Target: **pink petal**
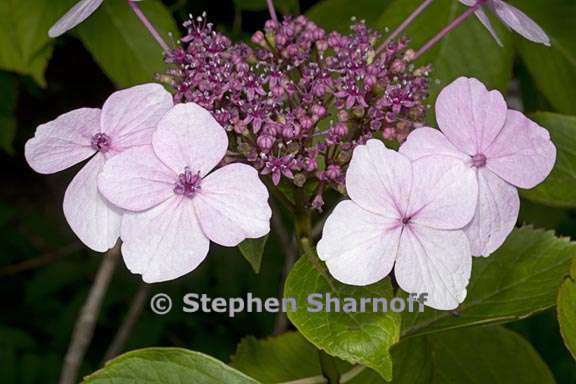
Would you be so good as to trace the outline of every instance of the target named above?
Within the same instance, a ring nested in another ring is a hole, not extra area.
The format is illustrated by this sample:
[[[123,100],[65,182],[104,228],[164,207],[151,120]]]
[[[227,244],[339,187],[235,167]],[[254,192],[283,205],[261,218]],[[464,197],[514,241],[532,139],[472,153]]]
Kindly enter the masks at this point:
[[[439,127],[451,142],[461,151],[473,156],[491,144],[502,128],[506,118],[507,106],[503,97],[498,91],[488,91],[481,82],[473,78],[460,77],[442,90],[437,99],[436,106],[436,114]]]
[[[182,173],[185,167],[189,167],[195,172],[199,172],[203,177],[218,164],[226,154],[228,139],[225,131],[207,110],[194,103],[176,105],[161,121],[153,137],[153,146],[156,153],[163,162],[177,173]]]
[[[496,14],[505,24],[528,40],[550,46],[550,39],[543,29],[524,13],[511,5],[499,0],[492,0],[492,6]]]
[[[123,241],[122,252],[125,263],[132,273],[141,274],[144,281],[150,283],[172,280],[182,276],[194,270],[206,258],[209,248],[209,241],[201,230],[190,199],[182,197],[175,196],[151,209],[140,213],[127,212],[124,217],[121,236]]]
[[[346,174],[346,186],[348,194],[353,201],[366,210],[391,218],[398,218],[406,209],[412,181],[412,167],[409,159],[403,155],[395,151],[387,149],[381,141],[372,139],[364,145],[360,145],[354,150],[352,158]]]
[[[503,44],[500,39],[492,25],[490,20],[483,9],[479,8],[475,13],[475,14],[479,20],[483,25],[489,32],[495,40],[499,46],[503,47]]]
[[[389,274],[394,264],[402,229],[396,220],[385,217],[366,211],[349,199],[338,204],[325,223],[322,237],[318,244],[317,249],[320,259],[325,260],[331,275],[338,280],[347,284],[364,286],[381,280]]]
[[[91,139],[94,134],[98,133],[99,129],[100,109],[81,108],[67,113],[48,123],[38,126],[34,137],[25,144],[25,156],[30,166],[38,173],[47,174],[58,172],[89,158],[96,152],[91,146]]]
[[[438,130],[426,127],[422,127],[414,130],[409,135],[406,140],[401,146],[399,152],[414,160],[424,157],[442,155],[456,158],[466,162],[470,160],[470,156],[460,151],[448,140],[444,134]]]
[[[159,84],[150,83],[136,86],[113,93],[106,101],[102,110],[101,125],[102,131],[111,137],[113,148],[118,151],[135,146],[150,145],[152,141],[152,136],[162,118],[170,109],[173,105],[172,95]]]
[[[202,180],[200,193],[193,198],[194,203],[201,227],[208,238],[218,244],[231,247],[237,245],[247,238],[259,238],[270,232],[270,226],[271,210],[268,203],[268,191],[259,178],[256,169],[244,164],[231,164],[215,171]]]
[[[439,229],[459,229],[468,224],[473,219],[478,197],[478,187],[474,169],[457,159],[444,156],[429,156],[413,162],[413,186],[410,197],[410,205],[407,212],[412,222]]]
[[[556,149],[550,138],[548,131],[529,119],[519,112],[510,109],[503,129],[491,146],[484,152],[487,158],[487,168],[491,170],[506,181],[520,188],[532,188],[543,181],[549,174],[554,166],[556,159]]]
[[[119,236],[122,212],[107,202],[99,192],[97,186],[97,180],[105,161],[104,155],[98,154],[89,161],[76,175],[68,187],[65,193],[63,207],[66,219],[73,231],[86,246],[98,252],[104,252],[113,247],[116,243]]]
[[[480,169],[478,173],[479,191],[479,196],[477,208],[475,215],[472,221],[464,230],[470,242],[472,255],[477,256],[488,256],[502,245],[515,226],[518,216],[520,204],[519,196],[516,188],[495,175],[490,171],[486,169]]]
[[[468,241],[463,231],[445,231],[415,225],[405,228],[401,237],[397,261],[395,267],[395,276],[399,286],[408,293],[428,293],[426,305],[436,309],[445,310],[455,309],[466,298],[466,287],[469,281],[471,270],[471,255]]]
[[[82,0],[77,3],[60,19],[50,29],[48,33],[51,38],[58,37],[81,23],[85,20],[94,12],[98,9],[103,2],[103,0]]]
[[[174,195],[174,187],[178,176],[158,159],[150,145],[129,149],[107,161],[99,178],[98,186],[101,193],[111,202],[117,206],[127,210],[136,211],[146,210],[161,203]]]

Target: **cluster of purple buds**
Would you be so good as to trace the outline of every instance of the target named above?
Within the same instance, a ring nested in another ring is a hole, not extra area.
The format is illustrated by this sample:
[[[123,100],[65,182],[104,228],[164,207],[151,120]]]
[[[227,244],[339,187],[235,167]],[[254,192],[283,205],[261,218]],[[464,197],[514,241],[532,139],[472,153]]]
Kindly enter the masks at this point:
[[[345,171],[355,147],[373,137],[403,141],[412,129],[420,125],[426,112],[424,101],[428,94],[429,66],[417,68],[411,63],[414,53],[407,48],[407,38],[401,38],[377,50],[381,36],[361,22],[353,22],[350,33],[327,32],[303,16],[285,19],[281,22],[267,21],[264,30],[255,33],[252,38],[253,47],[243,43],[233,44],[225,35],[215,32],[204,16],[189,20],[185,25],[189,32],[182,40],[182,45],[172,50],[166,57],[167,62],[174,65],[168,73],[171,85],[176,91],[176,102],[194,102],[211,111],[213,115],[234,137],[229,153],[232,158],[249,162],[264,175],[269,175],[276,186],[283,180],[299,187],[306,185],[315,190],[310,206],[320,210],[323,204],[322,194],[329,186],[343,191]]]

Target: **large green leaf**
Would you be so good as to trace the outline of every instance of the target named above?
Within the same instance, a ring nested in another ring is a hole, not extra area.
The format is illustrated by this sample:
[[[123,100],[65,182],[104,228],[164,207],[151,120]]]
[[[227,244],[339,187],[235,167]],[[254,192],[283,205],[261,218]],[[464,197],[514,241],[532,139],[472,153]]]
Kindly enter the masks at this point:
[[[505,90],[511,78],[513,61],[513,45],[511,36],[498,22],[494,23],[495,28],[504,44],[503,48],[498,45],[489,33],[475,17],[471,17],[451,32],[418,60],[419,64],[431,63],[434,68],[431,75],[430,104],[434,104],[437,95],[442,88],[460,76],[474,77],[485,83],[488,88]],[[404,33],[411,39],[410,46],[416,50],[421,47],[457,16],[466,10],[465,6],[454,0],[436,0],[413,23]],[[404,20],[422,1],[418,0],[393,1],[379,19],[378,24],[380,30],[388,29],[392,30]],[[428,117],[433,124],[433,108]]]
[[[538,113],[532,116],[536,121],[550,132],[552,140],[557,148],[557,160],[554,168],[548,178],[542,184],[531,190],[522,192],[522,196],[539,203],[551,206],[564,207],[576,207],[576,169],[576,117],[549,113]]]
[[[306,15],[312,20],[328,30],[335,30],[343,32],[348,32],[353,16],[359,20],[365,20],[370,25],[374,26],[379,17],[391,0],[323,0],[311,8]]]
[[[472,269],[472,274],[466,299],[456,312],[427,309],[422,313],[414,312],[403,313],[402,335],[407,336],[431,333],[449,329],[491,323],[500,323],[524,318],[555,305],[558,288],[568,271],[571,260],[576,256],[576,244],[566,239],[555,237],[553,233],[525,227],[513,232],[505,243],[497,252],[486,258],[475,258]]]
[[[268,8],[266,0],[234,0],[235,6],[243,10],[252,11],[260,11],[265,10]],[[299,11],[299,7],[298,0],[278,0],[274,2],[277,13],[286,14],[295,14]]]
[[[79,27],[76,32],[102,69],[119,87],[125,87],[140,83],[153,81],[156,73],[164,71],[163,57],[161,48],[134,14],[125,1],[105,1],[98,11]],[[167,40],[169,32],[176,33],[177,27],[168,9],[159,0],[147,0],[139,4],[142,10],[158,30],[162,37]]]
[[[258,273],[260,272],[261,264],[263,255],[267,241],[268,235],[264,236],[264,237],[256,239],[247,239],[238,245],[238,248],[244,257],[250,264],[255,272]]]
[[[550,37],[552,46],[548,47],[538,44],[534,44],[519,36],[516,37],[518,49],[523,61],[538,87],[557,112],[576,115],[576,86],[576,40],[573,36],[576,36],[576,2],[569,0],[516,0],[512,2],[540,24]]]
[[[332,355],[354,364],[358,363],[369,367],[375,370],[386,379],[392,378],[392,362],[388,349],[399,340],[400,316],[391,312],[371,312],[371,305],[366,312],[343,312],[342,307],[340,312],[325,310],[318,312],[309,312],[309,294],[329,294],[333,298],[353,298],[357,300],[361,298],[391,298],[392,291],[389,279],[376,284],[364,287],[358,287],[341,284],[330,277],[320,264],[310,261],[317,255],[304,255],[298,261],[290,272],[285,284],[284,297],[297,299],[297,311],[288,313],[289,319],[304,336],[317,347]]]
[[[214,358],[197,352],[176,348],[148,348],[134,351],[124,354],[107,363],[105,367],[85,378],[83,383],[90,384],[117,384],[150,383],[175,384],[189,383],[200,384],[257,384],[257,381],[234,369]]]
[[[1,0],[0,5],[0,51],[0,69],[16,72],[23,75],[31,75],[40,85],[45,85],[44,72],[52,53],[53,43],[48,36],[48,31],[51,25],[61,16],[65,13],[76,0]]]
[[[557,310],[558,319],[560,326],[560,330],[566,346],[570,351],[576,360],[576,277],[576,258],[572,264],[571,271],[562,284],[558,293]]]
[[[12,155],[14,151],[12,145],[16,132],[17,123],[14,114],[14,110],[16,106],[18,93],[18,83],[14,75],[0,71],[0,149]]]
[[[438,384],[451,383],[482,384],[507,384],[511,383],[524,384],[553,384],[555,381],[549,369],[531,345],[519,335],[502,327],[477,327],[458,330],[406,340],[393,348],[394,361],[398,366],[397,372],[404,372],[405,376],[395,375],[393,384]],[[418,356],[427,355],[425,361],[418,360]]]

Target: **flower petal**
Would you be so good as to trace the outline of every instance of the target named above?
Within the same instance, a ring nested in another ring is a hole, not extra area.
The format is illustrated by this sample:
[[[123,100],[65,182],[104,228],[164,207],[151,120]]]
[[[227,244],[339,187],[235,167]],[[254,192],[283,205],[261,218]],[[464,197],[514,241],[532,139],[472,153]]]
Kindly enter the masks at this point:
[[[74,232],[85,245],[98,252],[104,252],[113,247],[116,243],[119,236],[122,212],[108,203],[98,190],[97,185],[97,180],[105,161],[105,157],[98,153],[76,175],[66,190],[63,204],[64,214],[68,223]]]
[[[507,115],[507,119],[503,129],[489,148],[484,152],[487,158],[487,167],[506,181],[520,188],[532,188],[543,181],[549,174],[554,166],[556,159],[556,148],[550,139],[548,131],[529,119],[519,112],[510,110]]]
[[[391,218],[398,218],[405,211],[412,182],[412,168],[410,160],[403,155],[395,151],[387,149],[381,141],[372,139],[364,145],[360,145],[354,150],[352,158],[346,174],[346,186],[348,194],[352,200],[366,210]]]
[[[518,9],[500,0],[492,0],[492,6],[495,13],[505,24],[528,40],[550,46],[550,39],[543,29],[524,13]]]
[[[100,109],[81,108],[67,113],[48,123],[38,126],[34,137],[25,144],[25,157],[30,166],[38,173],[49,174],[63,170],[88,158],[97,152],[91,146],[91,139],[94,134],[98,133],[99,129]]]
[[[392,269],[395,260],[401,233],[401,227],[397,220],[384,217],[365,210],[349,199],[338,204],[327,219],[324,225],[322,237],[318,244],[317,249],[320,259],[324,260],[332,276],[343,283],[354,285],[367,285],[379,281],[388,275]]]
[[[100,7],[104,0],[82,0],[77,3],[61,18],[51,27],[48,33],[49,37],[55,38],[74,28],[85,20]]]
[[[161,203],[174,195],[174,186],[178,176],[157,158],[151,146],[143,146],[127,150],[107,161],[99,177],[98,186],[101,193],[111,202],[117,206],[127,210],[136,211],[146,210]]]
[[[199,172],[203,177],[218,164],[226,154],[228,139],[225,131],[207,110],[194,103],[176,105],[161,121],[153,137],[153,146],[156,153],[163,162],[177,173],[181,173],[185,167],[189,167],[195,172]]]
[[[412,222],[440,229],[459,229],[468,224],[473,219],[478,197],[478,187],[474,169],[460,160],[445,156],[429,156],[413,162],[413,186],[410,197],[410,204],[407,213]]]
[[[129,212],[125,214],[122,226],[121,236],[123,241],[122,252],[125,263],[132,273],[141,274],[144,281],[150,283],[172,280],[182,276],[194,270],[206,258],[209,248],[209,241],[203,233],[200,227],[194,211],[194,207],[190,200],[183,197],[175,196],[151,209],[140,213]]]
[[[135,146],[150,145],[152,141],[152,135],[156,129],[159,122],[173,105],[172,95],[159,84],[151,83],[136,86],[113,93],[106,101],[102,110],[101,125],[102,131],[111,137],[113,150],[118,151]]]
[[[465,162],[470,160],[470,156],[457,149],[446,137],[443,133],[436,129],[425,127],[424,127],[413,130],[409,135],[406,140],[401,146],[399,152],[407,156],[411,159],[416,160],[423,157],[442,155],[456,158]]]
[[[247,238],[259,238],[270,232],[270,226],[271,210],[268,204],[268,191],[258,176],[258,172],[253,168],[244,164],[231,164],[215,171],[202,180],[201,190],[193,199],[201,227],[208,238],[218,244],[231,247],[237,245]]]
[[[509,184],[497,176],[487,169],[480,169],[478,173],[479,192],[478,203],[475,215],[471,222],[464,230],[470,242],[472,255],[477,256],[488,256],[501,246],[513,229],[517,221],[519,212],[520,202],[518,193],[515,187]]]
[[[455,309],[466,298],[466,288],[468,284],[471,272],[471,257],[469,243],[463,231],[446,231],[412,225],[404,228],[400,242],[397,261],[395,267],[395,276],[399,286],[408,293],[428,293],[426,305],[436,309],[445,310]]]
[[[475,11],[475,14],[479,20],[483,25],[489,32],[495,40],[499,46],[503,47],[504,46],[498,35],[492,25],[490,20],[484,10],[484,9],[480,8],[479,9]]]
[[[436,117],[441,130],[458,149],[472,156],[480,152],[491,144],[502,128],[506,119],[507,105],[501,93],[497,90],[489,91],[478,79],[460,77],[441,91],[436,101]]]

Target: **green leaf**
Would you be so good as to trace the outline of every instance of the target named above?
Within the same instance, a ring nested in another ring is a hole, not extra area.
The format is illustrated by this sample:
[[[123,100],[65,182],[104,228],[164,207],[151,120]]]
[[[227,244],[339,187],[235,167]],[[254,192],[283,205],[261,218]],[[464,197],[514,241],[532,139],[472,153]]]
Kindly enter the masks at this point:
[[[374,25],[386,7],[390,2],[390,0],[323,0],[312,7],[306,14],[311,20],[329,31],[336,30],[341,32],[345,32],[349,31],[351,20],[354,17],[360,20],[365,20],[368,25]]]
[[[400,316],[391,312],[371,312],[372,307],[369,305],[366,312],[344,312],[341,307],[341,312],[322,310],[316,313],[308,310],[313,308],[308,301],[310,294],[329,294],[333,298],[355,298],[358,302],[360,298],[392,298],[392,290],[388,278],[377,284],[364,287],[344,285],[331,278],[318,260],[313,264],[311,259],[317,260],[316,254],[308,254],[301,257],[290,272],[285,284],[284,297],[297,299],[297,312],[288,312],[288,317],[298,330],[313,344],[329,354],[354,364],[358,363],[372,368],[388,381],[392,376],[392,362],[388,349],[399,340]]]
[[[569,350],[574,358],[576,359],[576,280],[576,258],[572,264],[571,273],[566,277],[559,290],[557,304],[557,315],[560,326],[560,330],[566,346]]]
[[[48,30],[55,21],[64,14],[75,1],[71,0],[1,0],[0,5],[0,55],[0,69],[11,71],[24,75],[31,75],[40,85],[45,86],[44,74],[48,61],[52,54],[53,42],[48,36]]]
[[[162,72],[165,68],[162,51],[160,47],[132,11],[126,1],[105,1],[97,12],[79,27],[76,32],[94,58],[109,78],[120,87],[126,87],[141,83],[153,81],[157,73]],[[167,8],[159,0],[148,0],[139,4],[142,10],[159,32],[162,37],[167,40],[170,32],[178,36],[175,22]]]
[[[239,250],[244,257],[251,265],[255,273],[259,273],[260,271],[262,259],[266,244],[267,243],[268,235],[257,239],[247,239],[238,245]]]
[[[197,352],[176,348],[149,348],[132,351],[122,355],[108,362],[105,367],[86,377],[82,383],[89,384],[117,384],[150,383],[177,384],[185,383],[206,384],[257,384],[258,382],[212,357]]]
[[[243,10],[250,11],[260,11],[268,9],[267,2],[266,0],[234,0],[235,6]],[[299,4],[298,0],[275,0],[274,3],[277,13],[284,14],[297,14],[299,11]]]
[[[564,238],[556,238],[553,233],[534,229],[529,226],[514,231],[500,249],[487,258],[474,258],[471,280],[469,285],[467,298],[456,312],[434,310],[427,308],[423,313],[407,312],[403,314],[402,334],[408,336],[437,332],[449,329],[492,323],[500,323],[524,318],[555,305],[557,292],[563,278],[567,274],[571,260],[576,256],[576,244]]]
[[[532,116],[534,120],[544,127],[550,132],[551,138],[557,148],[557,158],[555,166],[551,173],[545,181],[534,189],[526,191],[522,191],[522,196],[530,200],[546,205],[560,207],[576,207],[576,195],[574,191],[576,188],[576,117],[549,113],[537,113]]]
[[[569,0],[515,0],[514,3],[538,23],[551,38],[551,47],[547,47],[540,44],[535,44],[519,36],[515,37],[518,49],[523,61],[538,87],[558,113],[576,115],[576,87],[572,86],[576,83],[576,37],[576,25],[573,21],[576,17],[576,2]]]
[[[0,148],[9,154],[14,154],[13,141],[16,135],[17,123],[16,119],[14,115],[14,110],[16,106],[18,93],[18,83],[16,77],[8,73],[0,71]]]
[[[417,63],[423,65],[431,63],[433,68],[431,76],[430,104],[433,105],[440,90],[460,76],[474,77],[484,82],[489,89],[498,89],[505,92],[512,75],[513,57],[513,45],[510,33],[498,22],[493,23],[498,34],[504,44],[504,48],[500,47],[485,28],[475,17],[471,17],[445,37],[434,47],[419,59]],[[457,1],[449,0],[437,0],[432,3],[412,24],[404,33],[410,40],[410,47],[416,50],[421,47],[467,8]],[[380,18],[377,24],[380,30],[388,29],[393,30],[423,1],[420,0],[393,1]],[[428,117],[430,122],[434,123],[433,107]]]
[[[442,384],[446,383],[487,384],[506,384],[510,383],[525,384],[551,384],[555,382],[551,372],[533,347],[521,336],[500,326],[476,327],[405,340],[392,349],[396,368],[393,384]],[[427,355],[425,361],[420,358]]]

